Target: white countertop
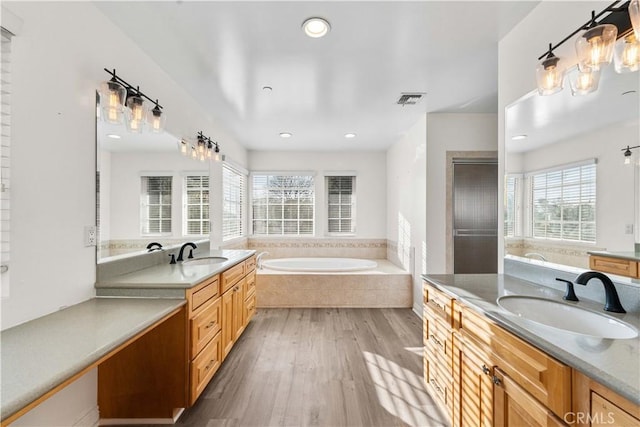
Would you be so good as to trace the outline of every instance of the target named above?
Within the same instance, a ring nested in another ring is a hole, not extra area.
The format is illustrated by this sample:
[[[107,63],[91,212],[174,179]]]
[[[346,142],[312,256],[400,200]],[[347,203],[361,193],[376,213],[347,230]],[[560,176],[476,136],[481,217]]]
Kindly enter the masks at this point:
[[[0,410],[2,420],[4,420],[91,365],[110,352],[186,303],[185,299],[101,298],[95,298],[8,329],[0,332],[1,387]]]
[[[563,293],[556,290],[507,275],[487,274],[451,274],[449,275],[423,275],[422,277],[439,289],[456,298],[466,305],[482,313],[503,327],[526,341],[616,392],[633,402],[640,405],[640,337],[633,339],[601,339],[567,332],[521,319],[502,309],[496,302],[498,297],[506,295],[530,295],[562,301]],[[626,322],[640,329],[640,314],[636,313],[618,314],[605,312],[606,314]],[[604,303],[596,303],[582,298],[577,305],[596,311],[602,311]]]

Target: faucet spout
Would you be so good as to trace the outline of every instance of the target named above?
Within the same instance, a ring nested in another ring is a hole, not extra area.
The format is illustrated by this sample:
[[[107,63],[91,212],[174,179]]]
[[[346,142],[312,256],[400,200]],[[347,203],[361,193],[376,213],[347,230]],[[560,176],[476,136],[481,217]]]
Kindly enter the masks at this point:
[[[262,258],[264,255],[268,255],[270,253],[265,251],[260,253],[256,256],[256,262],[257,268],[261,270],[263,268],[262,265]]]
[[[186,247],[190,247],[192,248],[189,254],[188,258],[193,258],[193,250],[197,248],[195,244],[191,242],[186,242],[188,243],[183,244],[179,251],[178,258],[175,260],[178,262],[184,261],[184,256],[183,254]]]
[[[599,279],[603,285],[605,290],[605,303],[604,310],[606,311],[618,313],[626,313],[626,311],[621,304],[614,284],[608,276],[600,272],[594,271],[588,271],[580,274],[575,280],[575,284],[586,285],[591,279],[595,278]]]
[[[148,244],[146,248],[149,251],[147,252],[152,252],[156,250],[163,250],[163,248],[161,244],[157,242],[152,242]]]

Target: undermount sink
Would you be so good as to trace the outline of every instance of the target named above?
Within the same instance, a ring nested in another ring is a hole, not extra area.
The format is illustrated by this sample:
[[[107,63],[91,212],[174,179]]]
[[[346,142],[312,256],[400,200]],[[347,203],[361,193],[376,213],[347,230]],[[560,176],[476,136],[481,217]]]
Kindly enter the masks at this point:
[[[538,297],[514,295],[499,297],[497,302],[500,307],[521,318],[534,322],[569,332],[601,338],[618,339],[630,339],[638,336],[638,330],[633,326],[607,315],[558,301]]]
[[[216,264],[224,262],[229,259],[225,257],[211,256],[213,257],[206,257],[196,258],[185,260],[182,264],[186,266],[201,265],[205,265]]]

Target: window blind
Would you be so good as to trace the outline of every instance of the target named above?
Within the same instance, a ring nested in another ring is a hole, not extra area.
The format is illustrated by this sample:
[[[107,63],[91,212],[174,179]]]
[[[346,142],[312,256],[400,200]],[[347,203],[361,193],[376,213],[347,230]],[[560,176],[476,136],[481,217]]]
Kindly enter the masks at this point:
[[[10,66],[11,62],[11,33],[3,28],[0,28],[1,38],[0,87],[0,115],[1,131],[0,154],[0,259],[2,278],[2,295],[5,296],[8,292],[8,284],[9,276],[4,274],[8,269],[10,254],[10,192],[11,188],[10,169],[11,111],[11,91],[12,91]]]
[[[172,230],[172,220],[171,216],[172,198],[172,176],[141,176],[141,231],[142,235],[153,235],[170,234]]]
[[[596,242],[596,163],[575,166],[568,166],[562,169],[534,174],[531,178],[532,216],[533,220],[532,235],[537,238],[543,238],[585,242]]]
[[[262,175],[254,174],[252,178],[252,221],[253,233],[257,235],[312,235],[314,231],[314,180],[312,175]]]
[[[190,175],[184,177],[184,195],[185,199],[184,228],[184,235],[188,236],[199,235],[207,235],[210,231],[210,210],[209,175]]]
[[[505,181],[505,195],[504,224],[504,237],[512,237],[516,236],[517,216],[516,205],[518,180],[516,176],[512,175],[507,175]]]
[[[355,176],[326,176],[328,219],[328,233],[355,233],[355,219],[354,215],[355,201],[354,192],[355,180]]]
[[[223,167],[223,239],[224,241],[243,236],[243,224],[244,206],[246,186],[246,175],[225,163]]]

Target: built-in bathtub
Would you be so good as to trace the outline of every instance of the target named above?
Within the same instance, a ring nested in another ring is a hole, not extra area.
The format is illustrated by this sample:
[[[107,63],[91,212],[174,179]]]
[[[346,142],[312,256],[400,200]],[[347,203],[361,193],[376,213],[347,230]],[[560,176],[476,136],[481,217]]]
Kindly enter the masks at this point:
[[[285,258],[283,259],[263,259],[261,263],[262,268],[257,269],[256,285],[257,307],[412,307],[412,279],[410,273],[385,259],[370,260],[347,258]]]

